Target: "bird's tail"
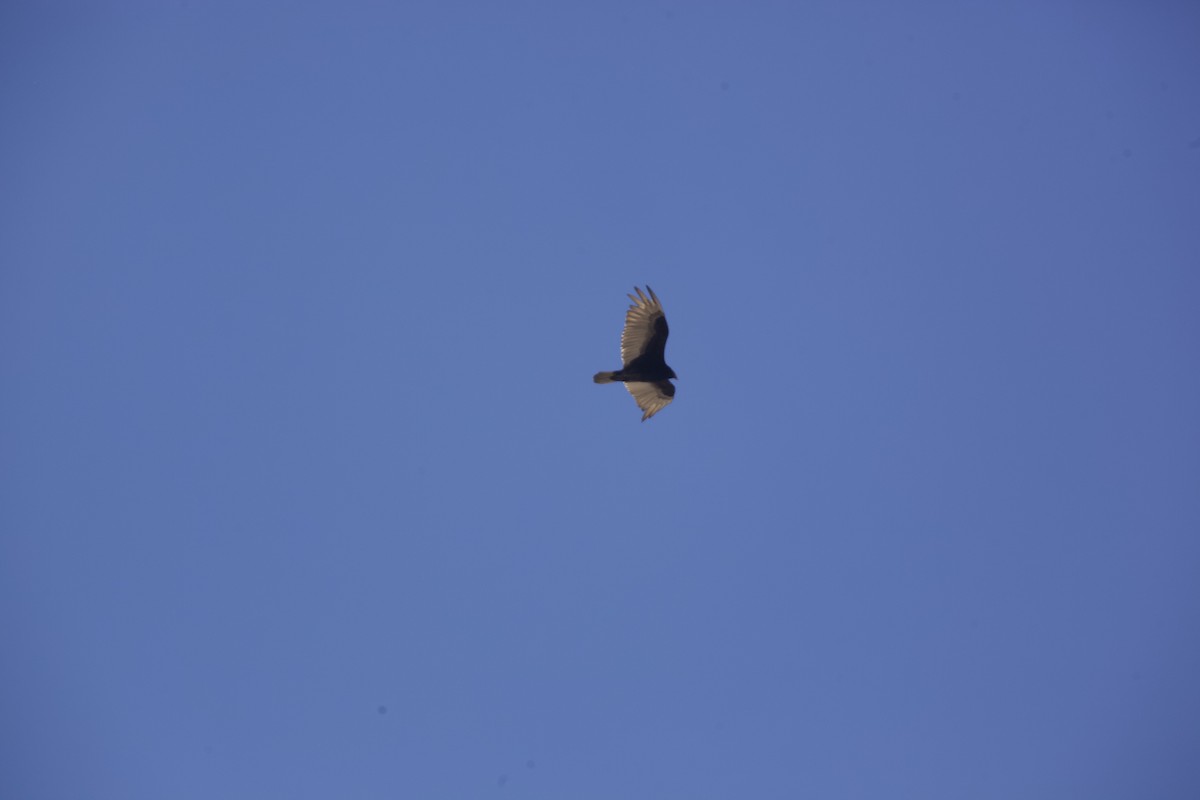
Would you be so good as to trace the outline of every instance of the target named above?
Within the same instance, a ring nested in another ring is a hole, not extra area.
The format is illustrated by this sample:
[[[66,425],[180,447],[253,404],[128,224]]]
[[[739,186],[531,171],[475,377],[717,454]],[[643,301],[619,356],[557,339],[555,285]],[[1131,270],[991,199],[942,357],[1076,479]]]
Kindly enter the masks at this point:
[[[595,374],[593,379],[595,383],[600,384],[613,382],[614,372],[599,372]]]

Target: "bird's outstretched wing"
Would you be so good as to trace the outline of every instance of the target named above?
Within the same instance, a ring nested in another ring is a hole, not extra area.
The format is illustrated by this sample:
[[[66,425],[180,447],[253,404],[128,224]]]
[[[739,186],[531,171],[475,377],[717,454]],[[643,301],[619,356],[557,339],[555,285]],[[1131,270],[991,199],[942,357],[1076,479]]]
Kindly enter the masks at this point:
[[[675,393],[675,386],[668,380],[652,382],[626,382],[625,386],[634,398],[637,404],[644,412],[642,421],[646,420],[671,403]]]
[[[651,288],[647,286],[648,298],[640,288],[634,288],[638,296],[628,295],[633,302],[627,312],[621,343],[621,355],[624,366],[628,366],[636,360],[645,356],[650,360],[661,362],[665,359],[665,346],[669,331],[665,315],[659,300]]]

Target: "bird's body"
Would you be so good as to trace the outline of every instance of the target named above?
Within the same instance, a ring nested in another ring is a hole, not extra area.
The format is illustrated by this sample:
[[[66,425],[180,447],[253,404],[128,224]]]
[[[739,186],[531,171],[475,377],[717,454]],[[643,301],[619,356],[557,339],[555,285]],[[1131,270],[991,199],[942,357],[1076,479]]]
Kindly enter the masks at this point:
[[[648,419],[671,402],[675,394],[675,387],[669,381],[678,377],[665,361],[665,346],[669,330],[661,304],[654,292],[647,286],[645,294],[635,286],[636,297],[628,294],[633,303],[627,311],[621,346],[622,369],[610,372],[599,372],[593,377],[596,383],[623,382],[643,412],[642,422]]]

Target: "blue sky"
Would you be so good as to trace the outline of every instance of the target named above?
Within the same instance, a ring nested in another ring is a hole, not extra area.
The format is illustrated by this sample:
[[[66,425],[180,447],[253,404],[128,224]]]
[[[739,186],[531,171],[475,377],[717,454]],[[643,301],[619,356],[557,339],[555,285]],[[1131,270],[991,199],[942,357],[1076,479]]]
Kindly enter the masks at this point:
[[[1200,790],[1200,53],[1200,11],[1191,3],[179,3],[7,3],[0,17],[0,634],[0,783],[16,798],[854,798],[1194,798]],[[675,403],[647,423],[621,387],[593,385],[592,372],[616,368],[626,292],[649,282],[662,298],[673,330],[666,356],[680,377]]]

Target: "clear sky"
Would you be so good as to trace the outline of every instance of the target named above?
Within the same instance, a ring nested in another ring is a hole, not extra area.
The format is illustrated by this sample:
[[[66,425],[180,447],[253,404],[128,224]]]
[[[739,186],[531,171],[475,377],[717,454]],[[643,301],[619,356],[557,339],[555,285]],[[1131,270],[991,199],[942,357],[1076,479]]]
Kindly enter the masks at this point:
[[[0,18],[0,784],[6,798],[946,798],[1197,798],[1200,790],[1200,7],[1192,2],[506,3],[5,2]],[[593,385],[592,373],[616,368],[627,292],[648,282],[662,298],[672,330],[666,357],[679,376],[676,402],[647,423],[622,387]]]

